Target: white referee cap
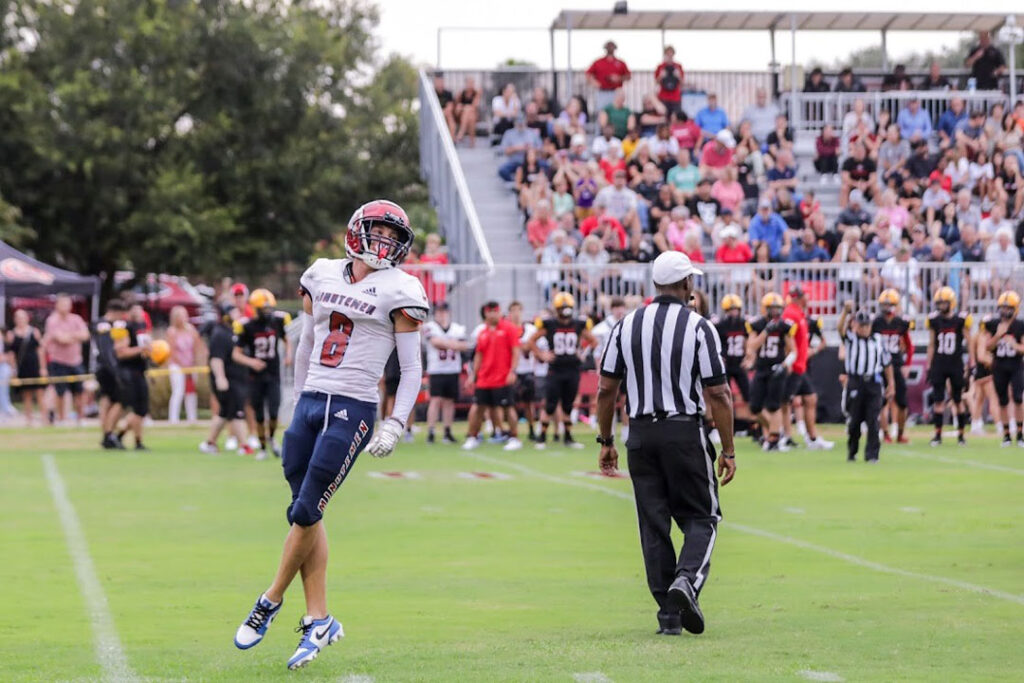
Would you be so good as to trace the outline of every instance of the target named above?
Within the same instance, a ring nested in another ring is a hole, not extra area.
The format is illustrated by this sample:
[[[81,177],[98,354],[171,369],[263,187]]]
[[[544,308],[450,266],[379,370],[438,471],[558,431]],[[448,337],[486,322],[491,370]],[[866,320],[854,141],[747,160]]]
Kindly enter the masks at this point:
[[[693,266],[689,257],[679,251],[668,251],[659,255],[653,262],[652,275],[654,283],[658,285],[671,285],[693,275],[702,275],[703,271]]]

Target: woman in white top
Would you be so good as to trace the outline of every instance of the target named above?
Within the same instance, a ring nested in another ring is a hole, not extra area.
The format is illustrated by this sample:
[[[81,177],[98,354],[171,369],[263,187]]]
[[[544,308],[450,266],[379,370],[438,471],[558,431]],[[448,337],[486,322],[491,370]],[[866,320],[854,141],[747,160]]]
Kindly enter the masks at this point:
[[[513,127],[515,119],[521,111],[521,103],[516,93],[515,86],[511,83],[507,83],[499,94],[492,99],[491,106],[492,118],[494,134],[499,141],[505,131]]]

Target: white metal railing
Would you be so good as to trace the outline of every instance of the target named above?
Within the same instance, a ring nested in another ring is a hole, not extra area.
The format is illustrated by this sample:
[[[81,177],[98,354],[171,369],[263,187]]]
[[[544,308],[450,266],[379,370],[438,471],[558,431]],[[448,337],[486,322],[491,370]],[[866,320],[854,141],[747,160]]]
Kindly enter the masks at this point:
[[[478,214],[470,196],[466,181],[445,120],[429,77],[421,70],[419,77],[420,125],[420,157],[421,175],[428,182],[430,198],[437,211],[440,231],[447,239],[452,257],[460,264],[479,264],[489,268],[494,262]]]
[[[710,311],[717,312],[726,293],[740,295],[746,315],[757,315],[763,295],[771,291],[784,295],[797,283],[807,293],[809,312],[822,318],[826,329],[834,332],[842,305],[847,299],[874,312],[878,293],[890,286],[901,292],[903,313],[915,322],[917,331],[923,331],[933,292],[940,286],[952,286],[961,299],[962,307],[978,316],[995,313],[995,300],[1003,290],[1024,290],[1024,267],[982,263],[916,263],[910,268],[874,263],[798,263],[702,264],[705,275],[698,278],[698,287],[707,297]],[[612,298],[621,296],[629,307],[638,306],[655,292],[650,277],[650,264],[624,263],[595,267],[574,265],[500,264],[489,270],[481,266],[403,266],[423,281],[431,303],[450,302],[456,320],[466,325],[479,321],[479,309],[489,296],[486,290],[473,283],[476,277],[509,273],[509,288],[498,301],[504,306],[515,300],[534,300],[539,289],[546,303],[556,291],[565,290],[575,294],[579,311],[589,314],[606,313]],[[531,317],[538,311],[526,311]]]
[[[832,125],[836,130],[837,135],[841,134],[843,121],[846,114],[853,110],[855,101],[863,100],[866,112],[877,122],[879,111],[888,110],[894,123],[901,109],[912,99],[920,99],[922,109],[929,113],[933,126],[937,125],[939,117],[949,106],[949,100],[956,96],[965,100],[965,110],[982,109],[987,113],[994,103],[1009,104],[1007,95],[999,91],[876,91],[861,93],[810,93],[796,92],[794,105],[793,92],[781,93],[781,105],[791,120],[798,126],[799,130],[817,134],[827,125]]]

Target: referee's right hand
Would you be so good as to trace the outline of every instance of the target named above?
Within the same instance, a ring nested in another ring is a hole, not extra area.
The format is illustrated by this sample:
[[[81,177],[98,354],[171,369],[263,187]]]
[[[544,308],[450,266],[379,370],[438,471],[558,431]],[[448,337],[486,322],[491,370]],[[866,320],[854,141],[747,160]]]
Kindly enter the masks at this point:
[[[721,486],[727,485],[735,476],[736,468],[735,458],[734,454],[727,455],[721,454],[718,459],[717,473],[719,477]]]
[[[614,445],[609,446],[602,446],[600,451],[599,460],[599,466],[602,473],[607,476],[614,475],[618,468],[618,455]]]

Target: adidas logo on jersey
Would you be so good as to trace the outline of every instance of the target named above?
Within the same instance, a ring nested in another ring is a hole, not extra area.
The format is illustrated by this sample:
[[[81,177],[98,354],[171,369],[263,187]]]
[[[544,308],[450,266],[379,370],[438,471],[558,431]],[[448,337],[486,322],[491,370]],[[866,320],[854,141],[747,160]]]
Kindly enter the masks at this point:
[[[370,296],[375,296],[377,295],[375,287],[370,287],[361,291],[361,292]]]
[[[343,409],[334,414],[336,418],[347,421],[348,417],[347,409]]]

